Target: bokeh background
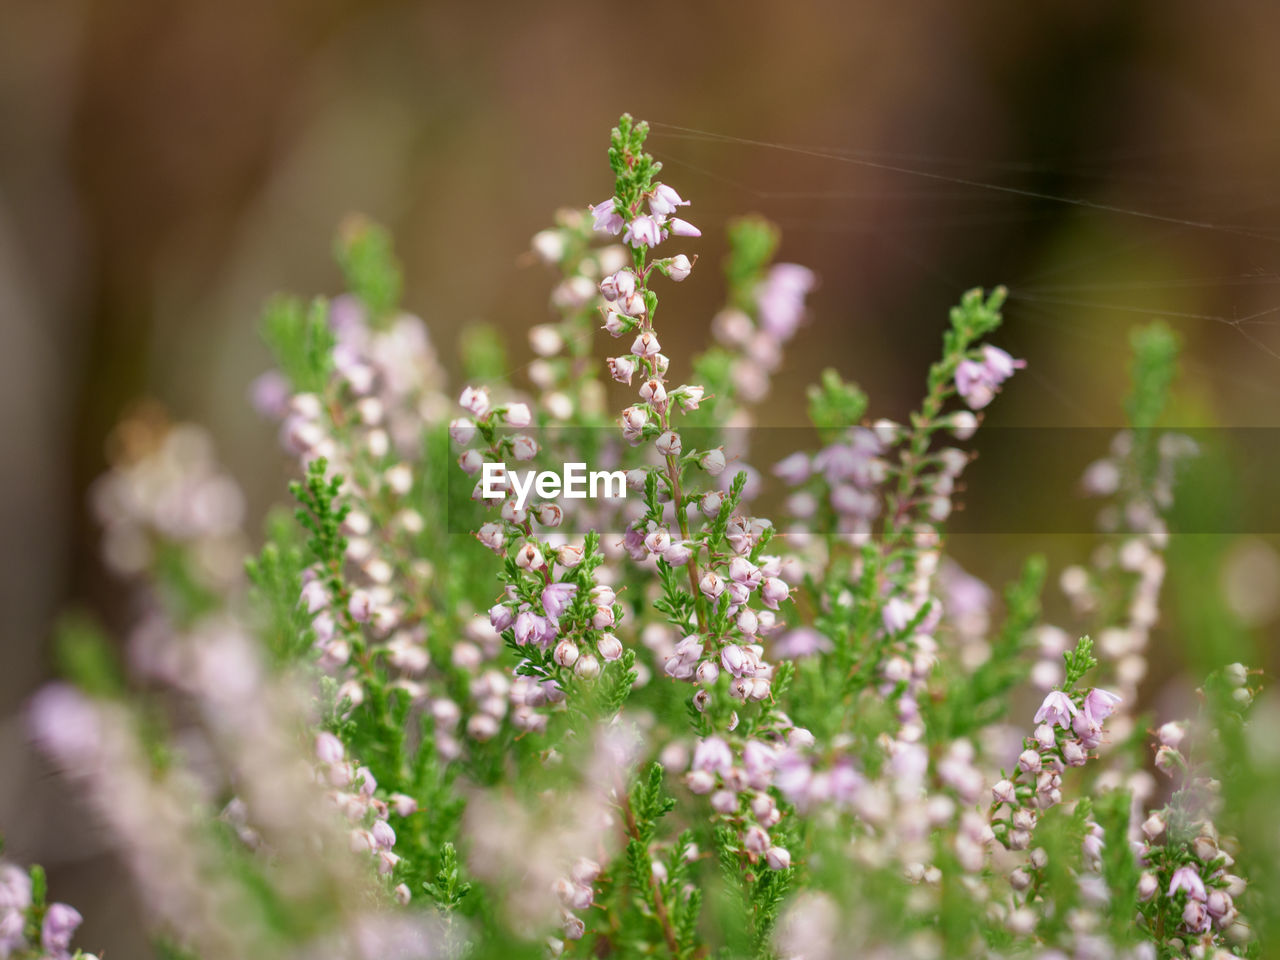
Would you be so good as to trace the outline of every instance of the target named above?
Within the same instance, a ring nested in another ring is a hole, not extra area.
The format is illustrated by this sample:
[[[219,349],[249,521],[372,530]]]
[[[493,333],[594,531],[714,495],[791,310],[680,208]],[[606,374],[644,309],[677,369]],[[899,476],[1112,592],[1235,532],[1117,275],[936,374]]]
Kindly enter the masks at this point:
[[[950,305],[966,287],[1004,282],[1013,290],[1000,343],[1030,361],[990,414],[993,425],[1103,427],[1119,424],[1129,327],[1162,316],[1181,333],[1186,351],[1173,421],[1188,426],[1280,427],[1280,135],[1273,120],[1280,105],[1280,6],[1254,0],[901,4],[776,2],[457,4],[384,0],[8,0],[0,10],[0,398],[5,454],[0,489],[0,823],[14,857],[49,862],[56,892],[89,917],[80,942],[103,945],[108,956],[144,956],[121,875],[43,766],[25,751],[19,716],[24,699],[51,670],[47,641],[58,611],[80,604],[114,626],[127,620],[118,585],[101,570],[85,498],[113,423],[140,397],[211,427],[223,459],[244,483],[254,518],[282,494],[283,466],[270,428],[251,412],[245,388],[269,361],[256,339],[258,306],[273,291],[335,292],[330,237],[344,214],[361,210],[391,227],[408,276],[406,306],[426,317],[445,359],[471,323],[494,323],[520,357],[526,327],[545,318],[548,277],[522,253],[558,206],[581,206],[608,197],[607,130],[623,109],[654,122],[651,144],[703,230],[700,270],[668,302],[667,352],[681,358],[702,345],[722,291],[715,274],[729,217],[756,210],[784,227],[783,256],[819,271],[813,322],[794,343],[761,420],[782,427],[802,417],[804,386],[829,364],[870,391],[875,415],[902,416],[916,397]],[[1280,579],[1276,536],[1245,532],[1175,537],[1168,600],[1150,685],[1153,707],[1183,705],[1201,668],[1245,656],[1276,668]],[[954,546],[969,568],[999,582],[1034,548],[1064,563],[1087,556],[1085,537],[968,536]]]

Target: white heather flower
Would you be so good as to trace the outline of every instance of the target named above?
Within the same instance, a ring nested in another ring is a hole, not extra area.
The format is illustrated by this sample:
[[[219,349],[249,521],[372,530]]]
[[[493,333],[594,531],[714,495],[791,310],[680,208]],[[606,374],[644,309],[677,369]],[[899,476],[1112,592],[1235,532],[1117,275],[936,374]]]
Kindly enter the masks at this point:
[[[722,474],[726,466],[726,459],[722,449],[717,448],[705,452],[699,456],[698,463],[710,476],[717,477]]]
[[[661,346],[656,335],[651,331],[645,331],[636,337],[631,348],[631,352],[640,358],[652,358],[660,352]]]
[[[592,680],[599,676],[601,669],[601,665],[595,656],[590,653],[582,653],[574,667],[575,674],[580,678],[586,680]]]
[[[600,292],[605,299],[611,302],[626,299],[635,293],[637,288],[637,279],[635,273],[628,268],[624,268],[606,277],[600,283]]]
[[[623,384],[630,385],[637,368],[636,361],[629,355],[613,358],[609,358],[607,362],[613,379]]]
[[[517,435],[512,440],[512,454],[517,461],[525,462],[533,459],[538,454],[538,445],[533,439],[525,435]]]
[[[524,403],[507,404],[503,416],[506,425],[517,429],[523,428],[529,425],[532,419],[530,408]]]
[[[698,409],[705,395],[705,390],[703,386],[683,384],[673,393],[683,412],[688,412]]]
[[[992,792],[995,803],[1016,804],[1017,800],[1016,787],[1011,781],[1004,779],[994,785]]]
[[[667,393],[661,381],[656,379],[649,379],[641,386],[639,394],[642,399],[660,409],[664,407],[667,399]]]
[[[517,551],[515,562],[519,568],[527,570],[537,570],[542,569],[545,563],[542,553],[534,543],[527,542]]]
[[[788,599],[790,591],[789,587],[782,579],[775,577],[769,577],[764,580],[761,595],[765,606],[772,610],[778,610],[780,603]]]
[[[660,434],[655,443],[658,452],[664,456],[673,457],[679,457],[682,450],[681,440],[679,434],[671,430],[667,430]]]
[[[580,655],[579,647],[570,639],[564,639],[558,643],[553,652],[553,658],[558,665],[567,668],[574,666]]]
[[[469,444],[476,434],[476,426],[473,420],[466,418],[458,418],[450,422],[449,432],[452,439],[457,443],[463,446]]]
[[[678,282],[682,282],[690,276],[692,269],[692,264],[688,257],[682,253],[670,259],[667,268],[667,276],[674,281]]]
[[[485,461],[483,456],[478,450],[472,449],[467,449],[459,458],[458,463],[462,470],[469,475],[473,475],[479,472],[482,468]]]
[[[621,659],[624,651],[621,641],[613,634],[605,632],[597,640],[597,651],[605,662],[613,662]]]
[[[1153,814],[1141,825],[1141,831],[1148,840],[1154,840],[1160,836],[1164,831],[1166,825],[1164,819],[1158,814]]]
[[[400,497],[408,494],[412,487],[413,477],[411,469],[408,464],[401,463],[387,470],[384,476],[389,489]]]
[[[488,389],[484,387],[474,387],[468,386],[462,392],[459,402],[462,407],[477,417],[483,417],[488,411],[490,407],[490,402]]]

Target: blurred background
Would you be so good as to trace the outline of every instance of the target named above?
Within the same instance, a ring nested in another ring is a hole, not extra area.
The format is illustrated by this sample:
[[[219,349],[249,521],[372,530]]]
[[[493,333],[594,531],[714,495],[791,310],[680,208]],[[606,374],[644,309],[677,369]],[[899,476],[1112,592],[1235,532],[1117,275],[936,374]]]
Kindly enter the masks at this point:
[[[251,503],[250,530],[284,488],[273,432],[248,406],[247,385],[269,362],[257,339],[258,306],[274,291],[337,292],[330,240],[343,215],[362,210],[393,230],[408,279],[406,307],[426,317],[446,361],[469,323],[496,324],[521,362],[526,328],[545,319],[550,277],[522,254],[555,210],[608,197],[607,130],[624,109],[654,124],[651,146],[703,232],[700,269],[665,306],[664,347],[677,359],[704,345],[723,290],[716,275],[728,218],[754,210],[784,227],[782,255],[821,274],[811,323],[794,342],[761,421],[784,427],[803,417],[803,388],[830,364],[869,390],[874,415],[903,416],[918,397],[950,306],[968,286],[1007,283],[1013,292],[997,342],[1030,362],[989,414],[993,425],[1107,427],[1120,423],[1129,328],[1162,317],[1179,331],[1186,351],[1173,421],[1184,426],[1280,427],[1280,136],[1272,121],[1280,104],[1280,6],[1248,0],[1017,4],[774,2],[469,4],[339,0],[8,0],[0,11],[0,403],[6,447],[0,545],[0,824],[14,858],[48,861],[56,893],[90,918],[80,939],[118,957],[146,954],[130,926],[127,887],[42,765],[26,753],[18,715],[26,697],[51,672],[46,641],[58,612],[78,603],[116,627],[127,621],[118,586],[101,568],[85,499],[113,424],[140,398],[156,399],[176,419],[205,422]],[[1280,578],[1276,536],[1245,532],[1175,537],[1151,707],[1179,709],[1203,668],[1245,656],[1276,668]],[[1091,541],[1080,536],[972,536],[954,544],[965,565],[998,583],[1034,548],[1061,564],[1086,558]]]

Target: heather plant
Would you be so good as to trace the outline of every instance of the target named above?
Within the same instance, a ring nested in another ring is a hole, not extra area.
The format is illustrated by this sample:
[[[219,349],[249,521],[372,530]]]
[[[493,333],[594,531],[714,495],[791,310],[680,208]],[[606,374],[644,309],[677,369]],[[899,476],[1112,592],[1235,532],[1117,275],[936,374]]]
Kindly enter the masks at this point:
[[[610,138],[611,195],[585,210],[561,211],[531,250],[555,275],[550,321],[531,327],[527,384],[508,378],[501,343],[480,331],[464,347],[467,381],[450,388],[423,321],[400,309],[401,274],[385,230],[361,220],[344,225],[336,246],[348,290],[331,301],[278,297],[264,309],[263,332],[277,363],[252,389],[296,469],[289,506],[268,516],[261,547],[242,565],[244,502],[203,431],[144,409],[119,427],[111,470],[94,489],[105,560],[134,594],[138,615],[118,664],[92,623],[69,621],[58,639],[66,680],[42,690],[30,708],[31,731],[111,837],[133,881],[164,957],[782,957],[1212,957],[1261,955],[1237,841],[1219,826],[1260,678],[1237,663],[1206,678],[1195,720],[1135,716],[1162,587],[1177,469],[1195,445],[1159,427],[1176,371],[1177,339],[1159,324],[1136,331],[1127,428],[1084,474],[1083,489],[1104,500],[1094,561],[1057,577],[1078,625],[1054,626],[1043,617],[1046,560],[1032,556],[1002,598],[947,556],[946,529],[987,408],[1023,363],[996,345],[1005,291],[969,290],[950,313],[918,409],[902,422],[870,418],[870,400],[833,370],[809,391],[806,444],[777,463],[751,466],[750,431],[789,341],[803,333],[813,273],[776,259],[778,230],[753,216],[731,223],[723,308],[710,323],[716,344],[697,358],[667,356],[664,300],[698,272],[692,206],[645,151],[646,126],[624,115]],[[48,898],[42,872],[5,864],[0,871],[0,956],[70,957],[79,913]],[[619,471],[624,490],[577,504],[542,482],[520,488],[519,470],[576,458]],[[786,488],[774,518],[759,505],[768,478]]]

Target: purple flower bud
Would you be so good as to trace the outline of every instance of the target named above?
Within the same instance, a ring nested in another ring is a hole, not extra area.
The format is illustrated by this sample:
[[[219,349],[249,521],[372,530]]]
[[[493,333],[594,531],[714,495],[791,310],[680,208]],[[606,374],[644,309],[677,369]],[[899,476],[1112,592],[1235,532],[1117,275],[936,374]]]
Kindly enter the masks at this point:
[[[671,544],[662,554],[664,560],[673,567],[680,567],[686,565],[692,557],[693,551],[688,542],[680,541]]]
[[[782,847],[774,845],[768,848],[765,852],[765,860],[770,869],[777,871],[788,869],[791,865],[791,856],[788,850]]]
[[[745,849],[752,854],[761,855],[769,848],[769,836],[766,830],[758,825],[754,824],[747,828],[743,835],[743,844]]]
[[[1041,769],[1042,765],[1040,754],[1034,750],[1024,750],[1018,759],[1018,767],[1025,772],[1033,774],[1039,773]]]
[[[1088,755],[1087,751],[1081,742],[1077,740],[1065,740],[1062,745],[1062,753],[1063,759],[1068,766],[1075,767],[1082,766],[1088,761]]]
[[[719,676],[719,668],[714,661],[705,661],[699,664],[695,672],[695,679],[697,683],[707,686],[713,685],[717,680]]]
[[[679,218],[671,218],[667,223],[671,234],[675,236],[696,238],[701,236],[701,231],[689,222]]]
[[[1198,934],[1206,933],[1211,925],[1211,917],[1205,905],[1198,900],[1191,900],[1185,906],[1182,917],[1185,925],[1192,932]]]
[[[395,832],[385,820],[376,820],[372,826],[371,831],[375,841],[380,848],[385,849],[390,849],[394,847],[396,842],[396,836]]]
[[[708,571],[701,579],[699,583],[699,589],[707,599],[713,601],[719,598],[724,591],[725,587],[723,580],[713,571]]]

